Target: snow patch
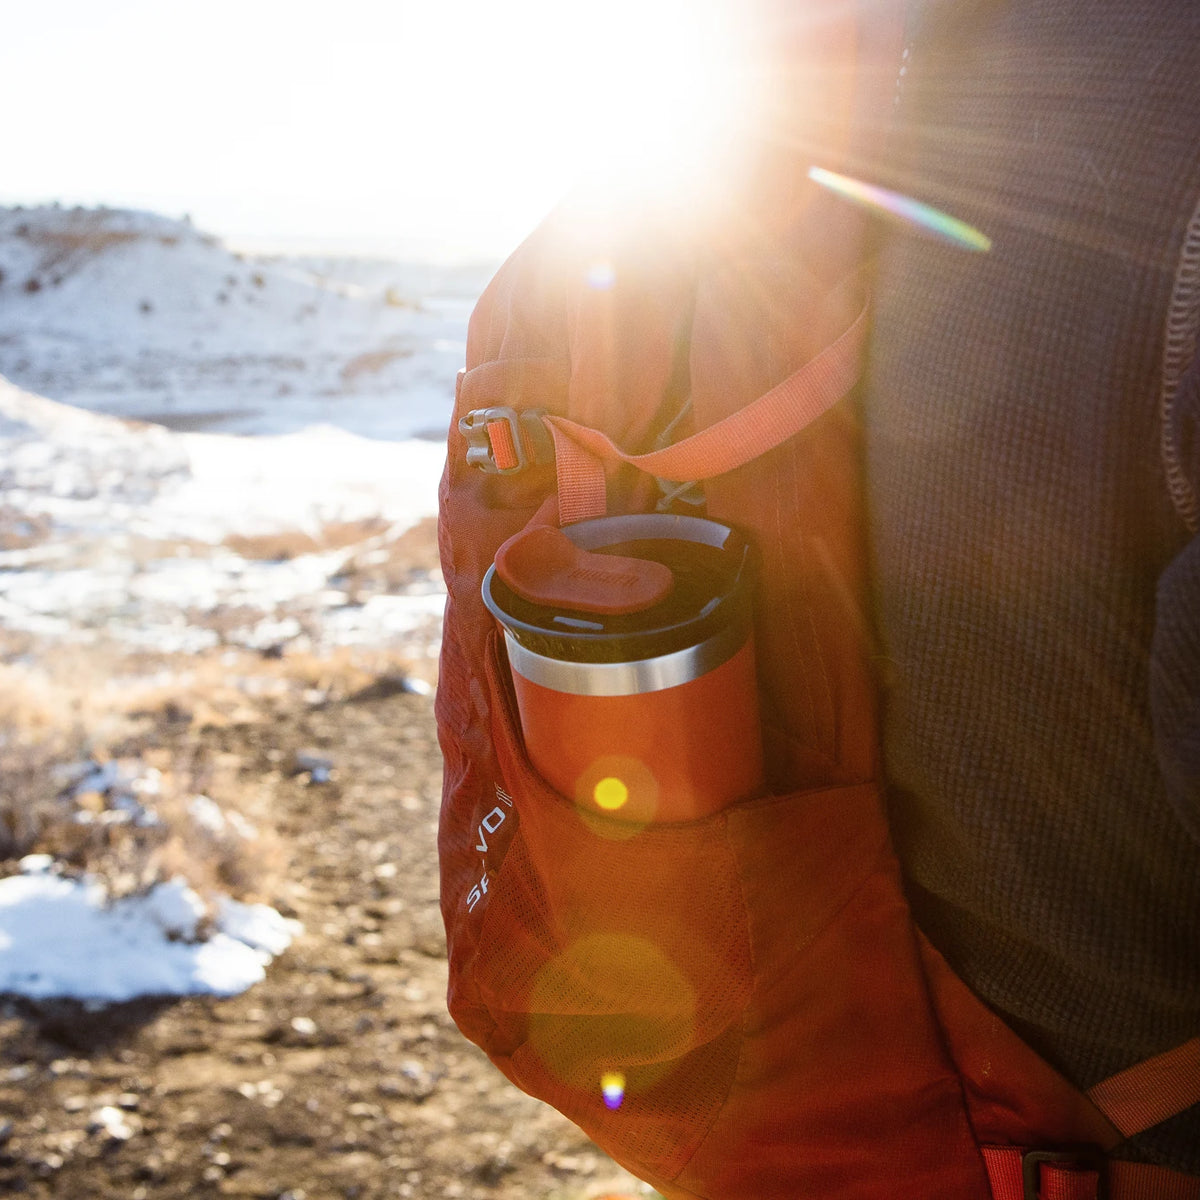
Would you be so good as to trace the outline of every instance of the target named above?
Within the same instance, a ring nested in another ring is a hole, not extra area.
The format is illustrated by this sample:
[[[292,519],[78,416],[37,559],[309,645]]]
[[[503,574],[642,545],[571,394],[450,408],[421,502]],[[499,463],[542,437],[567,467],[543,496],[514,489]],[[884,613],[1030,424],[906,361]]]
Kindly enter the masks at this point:
[[[206,909],[199,896],[182,879],[160,884],[144,895],[109,902],[104,886],[96,878],[70,879],[42,870],[0,880],[0,990],[34,999],[71,998],[92,1002],[117,1003],[148,995],[177,996],[200,994],[233,996],[263,980],[267,963],[286,949],[300,927],[265,905],[246,905],[221,897],[215,907],[214,931],[206,941],[195,941]]]

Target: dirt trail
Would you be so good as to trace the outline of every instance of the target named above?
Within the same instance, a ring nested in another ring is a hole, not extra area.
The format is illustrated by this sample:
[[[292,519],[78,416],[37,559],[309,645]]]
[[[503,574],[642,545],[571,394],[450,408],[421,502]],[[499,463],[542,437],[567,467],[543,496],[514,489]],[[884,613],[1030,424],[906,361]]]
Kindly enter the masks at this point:
[[[298,1200],[457,1197],[503,1200],[589,1200],[616,1190],[653,1195],[619,1170],[565,1119],[517,1092],[457,1033],[444,1009],[446,965],[437,898],[435,834],[441,772],[429,698],[384,689],[325,705],[281,701],[270,721],[196,729],[164,719],[142,735],[145,743],[217,762],[271,811],[285,856],[274,901],[306,930],[269,969],[266,981],[236,999],[133,1003],[92,1012],[75,1003],[32,1004],[8,999],[0,1009],[0,1194],[91,1200],[149,1200],[227,1196]],[[332,782],[316,785],[292,767],[302,749],[325,754],[335,764]]]

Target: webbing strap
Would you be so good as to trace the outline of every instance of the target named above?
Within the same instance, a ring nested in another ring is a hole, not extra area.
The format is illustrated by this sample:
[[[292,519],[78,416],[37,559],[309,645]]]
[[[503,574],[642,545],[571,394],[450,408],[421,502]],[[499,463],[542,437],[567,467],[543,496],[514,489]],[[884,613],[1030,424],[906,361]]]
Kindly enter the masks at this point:
[[[1065,1150],[1061,1152],[1028,1151],[1013,1147],[989,1147],[982,1149],[994,1200],[1200,1200],[1200,1178],[1144,1164],[1104,1159],[1099,1153]],[[1088,1089],[1088,1098],[1120,1133],[1130,1138],[1200,1101],[1200,1037],[1194,1039],[1125,1070]]]
[[[496,466],[503,470],[509,470],[516,467],[520,461],[515,442],[511,425],[505,421],[490,421],[485,425]]]
[[[1186,1175],[1148,1164],[1110,1161],[1102,1168],[1082,1164],[1064,1153],[1062,1161],[1034,1161],[1031,1170],[1025,1160],[1027,1152],[1018,1147],[985,1147],[982,1151],[994,1200],[1099,1200],[1100,1196],[1112,1200],[1200,1200],[1200,1177]],[[1027,1178],[1033,1190],[1026,1188]]]
[[[691,436],[662,449],[638,455],[625,454],[604,433],[555,415],[544,418],[555,434],[556,452],[561,456],[564,441],[571,442],[576,453],[603,462],[624,462],[659,478],[675,481],[709,479],[741,467],[785,442],[824,413],[855,385],[861,372],[868,330],[868,309],[866,305],[847,330],[791,376],[738,411]],[[565,511],[588,506],[576,502],[573,479],[569,476],[565,490],[560,456],[559,495],[563,524],[568,523]],[[579,470],[574,461],[570,470]]]
[[[559,523],[565,525],[606,515],[606,477],[602,463],[598,458],[583,450],[549,419],[554,440],[558,499]]]
[[[1123,1135],[1130,1137],[1163,1121],[1200,1101],[1200,1036],[1172,1049],[1131,1067],[1096,1085],[1087,1092],[1088,1097]]]
[[[542,420],[553,436],[557,466],[560,519],[565,524],[605,514],[604,463],[625,463],[665,481],[707,480],[741,467],[782,444],[826,412],[859,381],[869,328],[866,304],[856,319],[843,334],[781,383],[736,412],[678,443],[641,455],[625,454],[606,434],[563,417],[543,415]],[[486,397],[490,407],[472,410],[459,426],[471,446],[482,421],[487,443],[468,453],[468,460],[488,470],[513,471],[524,460],[516,444],[515,411],[495,406],[496,400],[520,397],[524,416],[531,416],[531,402],[566,386],[561,364],[547,360],[499,360],[459,374],[457,389],[462,408]],[[530,447],[528,461],[543,461]]]

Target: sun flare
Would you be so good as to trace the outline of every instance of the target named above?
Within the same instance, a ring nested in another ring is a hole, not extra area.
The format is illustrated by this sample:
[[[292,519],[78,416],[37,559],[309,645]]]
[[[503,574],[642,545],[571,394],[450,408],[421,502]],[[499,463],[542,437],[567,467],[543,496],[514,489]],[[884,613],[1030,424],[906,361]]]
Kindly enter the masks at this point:
[[[486,170],[496,208],[528,208],[542,199],[544,211],[572,188],[615,210],[673,201],[695,205],[726,176],[753,108],[753,72],[750,68],[745,14],[730,0],[611,0],[605,5],[567,5],[558,0],[516,0],[499,15],[494,6],[470,5],[471,30],[465,37],[454,102],[467,107],[484,134],[457,148],[467,162]]]
[[[745,73],[732,6],[714,3],[683,4],[680,0],[619,0],[604,7],[602,21],[576,12],[570,39],[576,52],[569,106],[585,158],[580,165],[585,174],[599,176],[619,190],[637,191],[658,180],[667,186],[696,184],[710,175],[717,175],[748,101]]]

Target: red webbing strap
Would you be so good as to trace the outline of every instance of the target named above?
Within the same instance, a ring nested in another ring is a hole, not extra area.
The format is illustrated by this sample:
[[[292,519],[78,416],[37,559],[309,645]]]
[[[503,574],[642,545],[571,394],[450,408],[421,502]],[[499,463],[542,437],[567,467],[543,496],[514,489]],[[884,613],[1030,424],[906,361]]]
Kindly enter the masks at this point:
[[[1129,1137],[1153,1126],[1200,1101],[1200,1036],[1119,1073],[1089,1089],[1087,1095],[1093,1103],[1122,1134]]]
[[[1100,1179],[1098,1170],[1081,1168],[1074,1164],[1044,1162],[1039,1164],[1036,1182],[1036,1195],[1027,1200],[1098,1200]],[[982,1150],[994,1200],[1025,1200],[1023,1149],[1016,1147],[992,1148],[986,1147]]]
[[[1111,1161],[1105,1166],[1106,1184],[1105,1195],[1111,1200],[1200,1200],[1200,1177],[1190,1176],[1147,1164]],[[1099,1171],[1075,1163],[1040,1162],[1037,1168],[1036,1194],[1028,1200],[1096,1200],[1101,1195]],[[1016,1147],[985,1147],[982,1151],[994,1200],[1025,1200],[1023,1149]]]
[[[1200,1178],[1148,1165],[1111,1160],[1105,1165],[1106,1192],[1100,1193],[1100,1172],[1080,1161],[1041,1161],[1037,1166],[1037,1197],[1026,1197],[1024,1173],[1024,1150],[1013,1147],[989,1147],[982,1149],[994,1200],[1096,1200],[1102,1193],[1110,1200],[1200,1200]],[[1088,1099],[1127,1138],[1155,1125],[1200,1101],[1200,1037],[1192,1040],[1119,1073],[1087,1090]]]
[[[784,381],[743,408],[702,431],[666,448],[637,456],[622,452],[605,434],[562,417],[546,416],[556,447],[560,518],[562,525],[605,514],[603,462],[624,462],[659,478],[675,481],[710,479],[744,465],[782,444],[828,410],[855,385],[861,372],[868,329],[868,309],[866,305],[856,319],[842,335]]]
[[[743,408],[703,430],[666,448],[637,456],[624,453],[605,434],[560,417],[548,416],[545,421],[553,427],[557,447],[561,432],[582,451],[602,461],[621,461],[659,478],[675,481],[710,479],[740,467],[782,444],[829,409],[854,386],[860,375],[868,331],[868,309],[866,305],[855,321],[842,335],[784,381]]]
[[[557,485],[559,506],[559,523],[564,526],[579,521],[604,516],[606,512],[606,477],[601,460],[580,448],[551,422],[551,430],[555,446]]]
[[[505,470],[517,467],[520,461],[513,437],[512,428],[508,421],[489,421],[486,425],[486,430],[491,446],[493,459],[498,469]]]

